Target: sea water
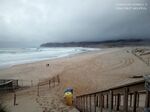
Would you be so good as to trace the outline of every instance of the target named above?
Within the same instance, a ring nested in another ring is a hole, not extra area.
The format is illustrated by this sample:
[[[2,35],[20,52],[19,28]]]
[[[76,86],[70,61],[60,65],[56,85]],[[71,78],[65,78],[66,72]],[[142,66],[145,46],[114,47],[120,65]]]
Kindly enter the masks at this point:
[[[29,63],[39,61],[50,59],[54,59],[58,58],[72,55],[85,52],[96,50],[100,50],[99,49],[91,48],[73,47],[63,48],[63,47],[61,48],[0,48],[0,68],[10,67],[10,66],[18,64]]]

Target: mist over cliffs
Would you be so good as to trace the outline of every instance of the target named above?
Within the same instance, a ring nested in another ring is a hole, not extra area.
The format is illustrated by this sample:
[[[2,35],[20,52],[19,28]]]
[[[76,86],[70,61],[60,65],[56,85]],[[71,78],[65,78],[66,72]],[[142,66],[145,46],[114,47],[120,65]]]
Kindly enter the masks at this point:
[[[149,47],[150,43],[150,39],[117,39],[119,40],[115,40],[99,41],[90,41],[74,42],[67,42],[61,43],[55,42],[57,43],[53,42],[50,42],[41,44],[40,47],[108,47],[123,46],[129,46],[144,45],[148,45]]]

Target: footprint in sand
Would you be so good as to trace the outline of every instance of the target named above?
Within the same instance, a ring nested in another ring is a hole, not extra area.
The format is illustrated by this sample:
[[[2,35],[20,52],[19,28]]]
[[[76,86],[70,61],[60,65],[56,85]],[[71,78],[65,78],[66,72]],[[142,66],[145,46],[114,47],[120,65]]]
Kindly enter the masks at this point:
[[[60,100],[55,97],[49,97],[43,96],[45,97],[40,97],[36,98],[36,102],[39,104],[43,111],[44,112],[68,112],[70,108],[62,103]]]

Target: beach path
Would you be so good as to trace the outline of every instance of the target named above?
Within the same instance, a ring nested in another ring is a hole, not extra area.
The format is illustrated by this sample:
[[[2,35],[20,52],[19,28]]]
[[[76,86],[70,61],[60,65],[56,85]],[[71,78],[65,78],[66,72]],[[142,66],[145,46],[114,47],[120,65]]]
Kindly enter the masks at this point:
[[[14,100],[13,93],[8,94],[7,97],[5,94],[5,99],[4,104],[8,106],[7,107],[8,111],[15,112],[78,112],[78,110],[72,106],[71,107],[66,105],[62,96],[61,96],[57,93],[60,88],[59,86],[54,88],[48,89],[46,88],[48,87],[42,87],[42,90],[40,92],[40,96],[37,96],[37,92],[36,88],[29,88],[29,89],[16,92],[16,104],[14,107]]]

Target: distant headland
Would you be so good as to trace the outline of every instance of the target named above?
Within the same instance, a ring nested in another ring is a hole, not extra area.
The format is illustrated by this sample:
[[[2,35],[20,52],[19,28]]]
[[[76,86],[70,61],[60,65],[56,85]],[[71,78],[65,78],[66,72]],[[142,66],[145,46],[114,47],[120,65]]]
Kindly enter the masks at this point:
[[[41,44],[40,47],[116,47],[131,46],[140,46],[145,45],[143,46],[147,45],[145,46],[150,46],[150,39],[117,39],[119,40],[114,40],[98,41],[90,41],[74,42],[66,42],[62,43],[54,42],[50,42]]]

